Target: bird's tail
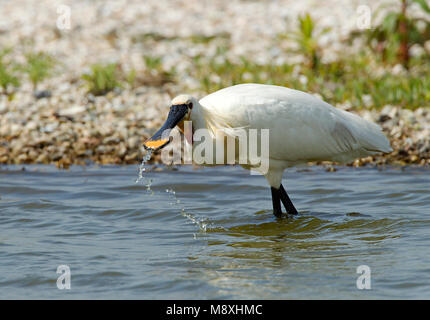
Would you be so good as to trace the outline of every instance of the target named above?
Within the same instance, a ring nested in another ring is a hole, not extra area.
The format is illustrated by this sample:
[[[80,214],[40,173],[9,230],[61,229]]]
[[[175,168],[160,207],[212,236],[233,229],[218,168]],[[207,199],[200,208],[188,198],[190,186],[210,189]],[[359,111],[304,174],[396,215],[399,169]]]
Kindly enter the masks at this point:
[[[391,147],[390,142],[383,133],[381,127],[354,114],[346,112],[342,112],[343,117],[347,118],[349,121],[346,122],[349,130],[357,141],[361,148],[365,149],[369,154],[374,154],[382,152],[387,153],[394,151]]]

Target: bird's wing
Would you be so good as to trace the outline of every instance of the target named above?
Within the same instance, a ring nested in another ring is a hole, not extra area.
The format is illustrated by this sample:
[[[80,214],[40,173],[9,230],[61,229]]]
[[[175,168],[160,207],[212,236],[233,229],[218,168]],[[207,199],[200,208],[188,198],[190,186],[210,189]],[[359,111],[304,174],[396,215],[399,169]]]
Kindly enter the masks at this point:
[[[220,90],[205,97],[200,102],[204,110],[208,126],[211,130],[227,128],[234,131],[234,128],[265,129],[270,129],[270,158],[293,162],[303,162],[317,160],[330,160],[344,162],[357,158],[381,152],[390,152],[391,148],[389,142],[383,134],[378,126],[355,115],[336,108],[313,96],[304,92],[277,86],[254,84],[243,84]]]

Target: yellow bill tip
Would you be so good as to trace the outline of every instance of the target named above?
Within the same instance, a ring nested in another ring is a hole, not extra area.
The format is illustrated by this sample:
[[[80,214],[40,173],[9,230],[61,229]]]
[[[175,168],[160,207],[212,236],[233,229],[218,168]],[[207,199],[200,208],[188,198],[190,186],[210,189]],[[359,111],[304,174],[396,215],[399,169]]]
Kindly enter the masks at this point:
[[[160,140],[150,140],[145,142],[144,145],[148,148],[152,149],[156,149],[162,146],[168,142],[170,140],[166,139],[162,139]]]

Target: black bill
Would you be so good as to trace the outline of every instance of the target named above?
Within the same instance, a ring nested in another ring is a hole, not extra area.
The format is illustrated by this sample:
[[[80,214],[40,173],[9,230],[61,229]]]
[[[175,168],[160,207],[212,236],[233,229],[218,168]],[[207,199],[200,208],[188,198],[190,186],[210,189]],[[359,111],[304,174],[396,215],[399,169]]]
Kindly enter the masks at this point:
[[[188,105],[172,105],[170,109],[167,119],[161,128],[149,139],[144,142],[144,148],[148,150],[149,149],[155,151],[160,149],[166,146],[171,140],[169,135],[171,130],[179,123],[183,120],[186,115],[188,111]]]

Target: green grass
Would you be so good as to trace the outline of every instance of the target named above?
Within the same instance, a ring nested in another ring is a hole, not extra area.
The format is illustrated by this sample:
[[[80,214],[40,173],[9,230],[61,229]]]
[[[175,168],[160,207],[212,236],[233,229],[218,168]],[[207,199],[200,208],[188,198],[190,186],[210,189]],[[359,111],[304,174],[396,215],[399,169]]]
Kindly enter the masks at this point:
[[[296,31],[292,30],[287,33],[278,35],[280,39],[286,39],[293,40],[295,43],[297,48],[291,51],[301,54],[305,59],[307,67],[314,69],[316,69],[321,60],[322,53],[322,49],[318,43],[319,38],[331,30],[331,28],[325,28],[318,32],[315,30],[316,22],[314,21],[309,13],[307,13],[298,17],[298,27]]]
[[[161,72],[162,70],[162,58],[157,56],[145,55],[144,54],[143,58],[146,67],[148,71],[153,72]]]
[[[393,64],[387,64],[385,56],[379,54],[368,42],[364,44],[360,52],[352,55],[345,54],[339,56],[337,61],[324,63],[322,59],[322,48],[318,45],[320,36],[330,30],[326,29],[316,32],[316,23],[309,14],[299,16],[297,30],[278,36],[281,41],[291,40],[296,44],[296,48],[285,53],[287,55],[292,53],[304,56],[303,63],[294,65],[286,63],[281,65],[271,64],[259,64],[243,57],[234,61],[225,57],[229,47],[219,47],[215,55],[210,57],[204,56],[194,57],[193,66],[187,73],[199,80],[200,90],[209,93],[225,87],[240,83],[249,82],[280,85],[312,93],[317,93],[326,101],[334,105],[339,104],[347,104],[354,108],[381,108],[388,104],[413,109],[421,107],[430,107],[430,57],[428,52],[418,57],[410,57],[402,72],[393,73]],[[392,33],[397,29],[393,28]]]
[[[134,88],[136,87],[136,83],[137,73],[136,69],[132,69],[127,73],[125,75],[125,81],[128,85],[129,88]]]
[[[20,83],[17,73],[17,66],[12,62],[8,61],[7,62],[5,58],[11,53],[11,49],[5,49],[0,52],[0,86],[3,92],[7,94],[8,88],[15,87],[15,88],[19,87]]]
[[[48,54],[43,52],[39,52],[35,53],[34,52],[30,52],[25,54],[26,62],[25,64],[21,66],[22,71],[27,74],[29,78],[33,85],[34,90],[37,90],[37,85],[48,77],[52,76],[53,72],[56,62],[54,58]]]
[[[367,47],[371,49],[376,55],[379,55],[382,61],[387,64],[402,64],[405,68],[409,68],[411,61],[411,53],[410,51],[413,46],[425,49],[425,44],[430,38],[430,7],[427,0],[400,0],[395,3],[389,5],[385,4],[381,4],[375,13],[375,21],[381,16],[381,23],[369,29],[353,31],[351,35],[350,39],[361,38],[366,42]],[[410,8],[413,4],[422,11],[421,15],[412,14]]]
[[[141,85],[152,86],[161,86],[167,83],[174,82],[176,71],[174,68],[169,71],[164,70],[162,62],[162,57],[148,55],[144,55],[143,58],[146,67],[139,80]]]
[[[178,37],[176,36],[166,36],[162,34],[154,32],[148,32],[150,33],[145,33],[137,34],[132,37],[132,41],[135,43],[140,42],[153,41],[157,42],[162,41],[173,41],[178,39]]]
[[[309,13],[298,17],[296,29],[290,29],[273,40],[291,42],[295,44],[294,49],[287,49],[285,56],[293,54],[303,56],[303,62],[295,65],[286,63],[280,65],[272,63],[261,64],[244,57],[228,58],[230,34],[223,34],[208,36],[197,34],[184,38],[176,36],[166,36],[156,33],[141,34],[136,41],[166,41],[187,40],[194,44],[218,44],[217,52],[212,56],[202,55],[192,58],[193,64],[186,73],[198,81],[200,91],[209,93],[231,85],[249,82],[280,85],[312,93],[317,93],[326,101],[334,105],[342,104],[357,108],[381,108],[388,104],[413,109],[421,107],[430,107],[430,58],[428,51],[418,57],[408,56],[407,64],[400,59],[399,50],[402,43],[402,29],[400,25],[406,13],[400,8],[404,0],[400,0],[397,6],[393,6],[382,20],[381,24],[357,34],[363,40],[361,51],[351,55],[341,54],[336,61],[327,63],[322,59],[324,50],[319,44],[321,36],[330,31],[330,28],[317,28],[317,23]],[[143,73],[131,77],[133,83],[140,77],[139,85],[161,86],[172,81],[180,84],[183,75],[164,71],[161,57],[147,56],[143,57],[146,67]],[[413,17],[407,14],[407,46],[417,45],[423,47],[424,39],[428,39],[430,27],[427,21]],[[407,0],[408,5],[414,2],[418,3],[426,13],[429,9],[424,0]],[[425,22],[425,29],[420,31],[416,26],[418,22]],[[393,67],[399,64],[404,66],[400,72],[393,72]],[[350,35],[350,45],[357,36],[356,32]],[[378,48],[384,48],[381,53]]]
[[[272,63],[260,64],[246,57],[229,58],[228,52],[231,39],[229,34],[221,34],[210,36],[197,34],[183,38],[152,33],[144,34],[133,40],[140,41],[165,41],[186,40],[192,45],[218,45],[216,53],[210,56],[206,53],[195,57],[183,57],[192,59],[191,67],[182,74],[178,74],[174,68],[167,70],[163,65],[163,57],[147,54],[142,57],[145,67],[141,70],[129,69],[117,64],[93,64],[89,73],[82,75],[87,91],[95,95],[103,95],[117,88],[127,87],[132,90],[141,86],[151,86],[160,87],[173,82],[180,85],[184,76],[193,77],[199,85],[197,91],[209,93],[231,85],[249,82],[278,85],[318,94],[326,101],[334,105],[342,104],[357,108],[381,108],[388,104],[411,109],[422,107],[430,107],[430,55],[428,49],[421,56],[409,56],[406,64],[402,63],[397,53],[400,42],[394,42],[398,38],[399,20],[393,20],[393,14],[389,13],[380,26],[375,26],[372,33],[365,31],[361,33],[362,45],[360,52],[353,54],[340,54],[335,62],[326,63],[323,58],[323,49],[319,45],[319,39],[328,29],[319,30],[316,23],[308,13],[299,17],[296,30],[289,30],[273,41],[294,41],[295,48],[284,53],[285,57],[293,54],[303,56],[302,63],[294,64],[287,63],[279,64]],[[0,87],[4,93],[18,87],[25,73],[36,89],[37,85],[52,74],[56,61],[46,53],[26,53],[26,62],[17,68],[10,50],[3,50],[0,54]],[[416,28],[417,18],[409,17],[408,44],[423,47],[423,39],[429,39],[430,24],[425,24],[425,28],[421,31]],[[424,4],[423,11],[429,8],[420,0],[409,0]],[[386,53],[378,51],[381,43]],[[394,54],[389,62],[387,52]],[[358,35],[351,34],[349,43]],[[191,81],[193,88],[182,88],[195,90],[195,82]],[[399,14],[398,8],[393,8],[395,14]],[[393,72],[393,66],[397,66],[397,72]],[[124,73],[124,69],[131,70]]]
[[[82,75],[87,91],[97,96],[103,95],[117,88],[121,88],[128,87],[130,90],[140,86],[160,86],[173,81],[175,71],[173,70],[169,72],[164,71],[161,57],[146,55],[142,58],[145,63],[146,69],[139,72],[135,69],[125,72],[123,66],[115,63],[103,64],[95,64],[91,66],[91,72]]]
[[[201,34],[194,34],[186,38],[190,41],[195,44],[207,44],[213,41],[218,40],[230,40],[231,37],[229,33],[224,32],[212,35],[209,36]]]
[[[220,49],[220,55],[205,59],[198,57],[194,59],[193,70],[189,70],[189,74],[194,75],[199,81],[201,90],[208,93],[233,85],[246,82],[251,82],[284,86],[321,95],[324,100],[334,105],[347,103],[356,108],[381,108],[388,104],[399,106],[412,109],[430,106],[430,63],[423,62],[405,74],[397,75],[391,73],[389,68],[378,74],[375,71],[378,66],[378,60],[370,54],[364,52],[356,56],[343,58],[331,63],[320,63],[311,66],[306,64],[300,65],[284,64],[280,65],[270,64],[258,64],[242,57],[240,61],[234,62],[225,58]],[[296,72],[292,71],[296,68]]]
[[[185,40],[189,41],[194,44],[207,44],[213,41],[218,40],[230,40],[230,34],[225,32],[221,32],[216,34],[210,35],[199,34],[199,33],[184,37],[174,36],[168,36],[158,33],[153,32],[145,33],[135,35],[131,38],[134,43],[139,42],[147,42],[154,41],[152,42],[168,41]]]
[[[97,96],[105,94],[117,88],[121,88],[122,86],[120,79],[121,76],[119,70],[118,64],[114,63],[108,64],[96,64],[92,65],[90,73],[82,75],[82,78],[85,82],[88,92],[93,94]]]

